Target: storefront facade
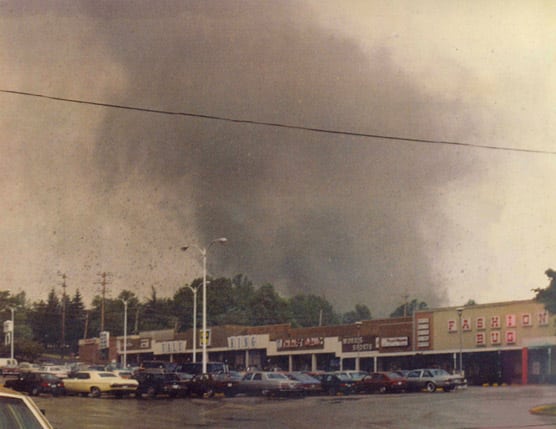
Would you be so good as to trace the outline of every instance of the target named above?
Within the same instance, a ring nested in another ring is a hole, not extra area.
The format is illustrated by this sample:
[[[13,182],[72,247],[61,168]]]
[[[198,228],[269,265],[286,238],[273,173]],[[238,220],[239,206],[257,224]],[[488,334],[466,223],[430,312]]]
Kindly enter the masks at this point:
[[[287,324],[251,327],[241,326],[220,326],[211,328],[207,348],[209,360],[226,362],[231,368],[242,370],[251,368],[316,371],[359,369],[370,371],[396,369],[407,369],[430,366],[445,368],[449,371],[458,371],[462,368],[472,384],[495,383],[540,383],[556,381],[556,319],[545,310],[543,305],[532,300],[501,303],[432,309],[417,312],[411,317],[359,321],[349,325],[294,328]],[[127,362],[138,365],[141,360],[154,359],[170,361],[192,361],[195,348],[197,361],[201,360],[201,343],[193,347],[192,330],[182,333],[166,330],[141,333],[127,338]],[[99,354],[92,349],[99,346],[96,339],[83,340],[82,360],[92,356],[99,362]],[[104,355],[120,360],[123,353],[123,336],[110,341],[110,352]]]

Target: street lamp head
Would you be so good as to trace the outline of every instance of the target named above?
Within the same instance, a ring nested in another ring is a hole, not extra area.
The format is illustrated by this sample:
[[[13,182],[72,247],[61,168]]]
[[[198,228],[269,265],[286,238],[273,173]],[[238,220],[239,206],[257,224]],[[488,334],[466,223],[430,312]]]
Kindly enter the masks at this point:
[[[458,307],[456,310],[458,314],[458,316],[461,316],[464,310],[464,308],[462,307]]]
[[[225,237],[221,237],[221,238],[216,239],[212,242],[216,242],[219,243],[223,245],[227,243],[228,241],[229,240]]]

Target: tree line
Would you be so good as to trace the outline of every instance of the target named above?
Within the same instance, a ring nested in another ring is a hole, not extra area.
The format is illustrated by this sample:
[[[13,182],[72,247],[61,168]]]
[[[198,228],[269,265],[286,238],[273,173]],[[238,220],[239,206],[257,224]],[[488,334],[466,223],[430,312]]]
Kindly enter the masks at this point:
[[[59,296],[53,287],[46,299],[30,303],[24,291],[12,296],[9,291],[0,291],[0,316],[4,322],[12,317],[10,308],[14,308],[15,328],[15,353],[17,358],[32,360],[46,352],[67,356],[78,353],[78,340],[84,338],[98,337],[101,330],[109,331],[112,336],[124,335],[124,301],[127,305],[127,333],[131,335],[141,331],[167,329],[182,331],[193,327],[194,299],[193,289],[197,291],[197,328],[201,327],[202,309],[202,279],[198,278],[178,289],[172,298],[159,297],[155,288],[151,288],[150,295],[143,301],[131,290],[123,290],[115,299],[98,295],[93,298],[90,308],[86,306],[78,288],[73,295],[63,294]],[[289,298],[282,297],[270,283],[257,287],[244,275],[238,275],[232,278],[211,278],[207,287],[207,322],[208,326],[229,325],[241,325],[256,326],[289,323],[295,327],[347,324],[372,318],[369,308],[364,304],[356,304],[354,309],[340,314],[325,297],[309,294],[299,294]],[[390,317],[397,317],[411,314],[416,309],[427,308],[425,303],[414,300],[396,308]],[[10,353],[10,345],[1,344],[0,353],[6,355]]]

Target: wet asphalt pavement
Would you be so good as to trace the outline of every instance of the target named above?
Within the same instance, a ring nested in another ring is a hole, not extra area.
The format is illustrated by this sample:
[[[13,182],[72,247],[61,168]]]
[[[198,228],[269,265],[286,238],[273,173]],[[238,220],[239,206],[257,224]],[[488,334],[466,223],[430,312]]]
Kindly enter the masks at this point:
[[[238,428],[387,428],[518,428],[531,427],[539,429],[556,426],[556,417],[534,415],[528,412],[534,406],[556,402],[556,386],[509,386],[505,387],[471,387],[466,390],[449,393],[440,392],[428,393],[355,395],[331,397],[311,397],[299,399],[268,399],[256,397],[246,397],[202,399],[170,399],[164,398],[139,400],[132,398],[117,399],[108,397],[97,399],[82,397],[58,397],[42,396],[34,399],[57,429],[83,428],[106,429],[126,428],[141,429],[167,429],[191,427]]]

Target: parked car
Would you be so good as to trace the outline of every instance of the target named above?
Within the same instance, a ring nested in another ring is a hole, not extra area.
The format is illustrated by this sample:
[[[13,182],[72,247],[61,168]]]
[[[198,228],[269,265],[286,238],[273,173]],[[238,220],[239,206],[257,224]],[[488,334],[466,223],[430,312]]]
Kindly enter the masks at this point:
[[[115,369],[117,370],[113,370],[109,371],[112,372],[117,375],[123,378],[132,378],[134,374],[134,372],[130,370],[124,369]]]
[[[240,382],[244,375],[236,371],[230,371],[223,373],[213,374],[209,375],[215,380],[216,386],[216,393],[222,393],[226,396],[234,396],[238,391]]]
[[[236,376],[228,374],[202,374],[191,376],[185,373],[176,373],[189,380],[189,395],[207,398],[215,395],[216,394],[223,394],[229,397],[234,395],[240,392],[239,386],[240,380]]]
[[[407,380],[397,373],[389,371],[391,372],[375,372],[363,378],[356,386],[356,391],[360,393],[366,393],[377,392],[381,393],[394,392],[402,392],[407,390],[408,384]]]
[[[187,373],[193,375],[201,375],[203,371],[202,370],[202,362],[187,362],[185,363],[179,363],[175,364],[171,370],[174,372]],[[228,365],[222,362],[214,362],[210,361],[212,362],[207,362],[206,369],[207,374],[219,374],[228,373],[229,369]]]
[[[32,372],[36,372],[40,370],[40,365],[28,362],[22,362],[18,364],[19,370],[19,372],[22,373]]]
[[[47,365],[45,366],[41,366],[38,371],[45,373],[49,373],[58,377],[62,379],[69,377],[70,369],[64,366],[54,365]]]
[[[357,370],[345,370],[341,371],[334,371],[335,374],[340,374],[345,375],[352,379],[355,383],[363,379],[364,377],[369,375],[369,372],[365,371]]]
[[[153,370],[151,369],[159,370],[163,370],[167,372],[174,372],[175,368],[175,364],[170,362],[158,360],[149,360],[141,362],[140,366],[140,370]]]
[[[412,370],[407,374],[408,390],[416,391],[425,389],[429,392],[435,392],[439,388],[443,388],[444,391],[449,392],[454,390],[458,387],[466,385],[466,381],[461,375],[453,375],[442,369],[431,368],[431,369],[426,368],[424,369],[420,369]]]
[[[312,395],[321,394],[323,391],[321,383],[318,379],[307,374],[303,372],[295,371],[297,372],[290,372],[286,373],[287,377],[300,383],[303,390],[306,395]]]
[[[89,365],[84,369],[91,371],[106,371],[106,369],[104,365]]]
[[[42,393],[52,394],[54,397],[65,393],[65,389],[63,381],[59,378],[50,373],[32,372],[21,373],[17,378],[6,380],[4,386],[20,392],[25,392],[31,395],[36,396]]]
[[[286,375],[280,372],[266,371],[256,371],[245,374],[238,386],[239,392],[251,395],[255,395],[260,394],[266,396],[303,396],[303,389],[300,383],[294,380],[290,380]]]
[[[354,392],[354,386],[355,382],[352,378],[345,374],[337,373],[325,373],[317,377],[321,382],[323,392],[329,395],[334,396],[340,393],[346,395],[348,395]]]
[[[140,371],[132,377],[139,382],[135,395],[137,399],[141,399],[144,394],[149,398],[153,398],[159,395],[167,395],[172,398],[179,396],[186,396],[189,391],[189,382],[181,379],[177,374],[160,371]]]
[[[124,379],[111,372],[99,371],[81,371],[76,373],[74,378],[69,378],[64,380],[65,387],[68,394],[89,395],[92,397],[100,397],[103,393],[112,394],[119,396],[127,395],[135,392],[139,384],[137,380],[131,379]]]
[[[15,391],[4,388],[0,388],[0,427],[12,429],[54,429],[48,421],[44,414],[38,407],[31,398]]]

